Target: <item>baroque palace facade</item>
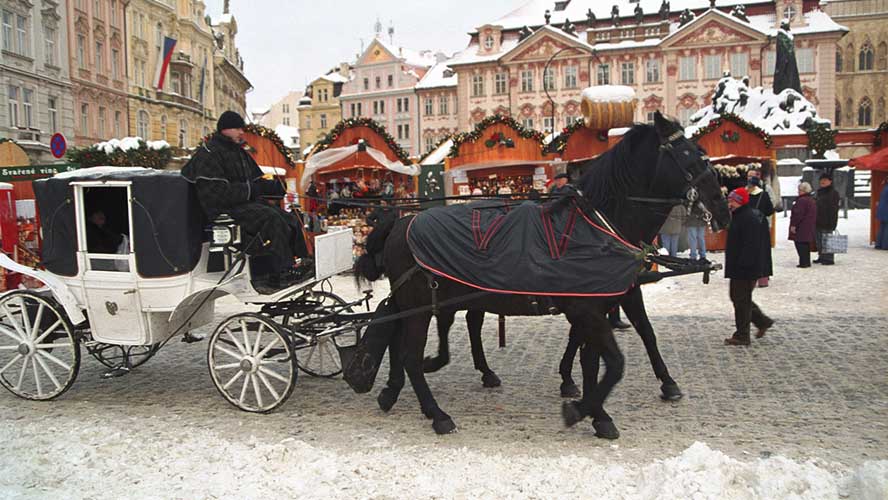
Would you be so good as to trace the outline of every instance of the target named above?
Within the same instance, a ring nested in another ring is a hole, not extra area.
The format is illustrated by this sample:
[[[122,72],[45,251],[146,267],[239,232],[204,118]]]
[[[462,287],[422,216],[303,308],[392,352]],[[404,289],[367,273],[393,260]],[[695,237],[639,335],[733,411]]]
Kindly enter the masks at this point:
[[[796,52],[804,94],[817,105],[821,116],[833,120],[836,100],[835,47],[848,31],[819,9],[817,1],[800,0],[711,2],[679,0],[661,3],[659,11],[643,12],[639,3],[625,0],[603,2],[574,0],[565,2],[531,2],[497,21],[481,26],[471,35],[470,46],[447,63],[455,71],[458,83],[452,91],[464,111],[458,115],[458,129],[467,130],[486,116],[496,114],[511,115],[526,126],[545,131],[557,131],[580,118],[580,90],[591,85],[617,84],[634,87],[640,103],[635,120],[647,122],[656,110],[678,117],[685,125],[697,110],[709,103],[716,83],[728,70],[736,77],[748,76],[752,85],[772,84],[776,52],[774,39],[780,19],[789,19],[795,38]],[[677,5],[690,7],[687,12],[673,10]]]

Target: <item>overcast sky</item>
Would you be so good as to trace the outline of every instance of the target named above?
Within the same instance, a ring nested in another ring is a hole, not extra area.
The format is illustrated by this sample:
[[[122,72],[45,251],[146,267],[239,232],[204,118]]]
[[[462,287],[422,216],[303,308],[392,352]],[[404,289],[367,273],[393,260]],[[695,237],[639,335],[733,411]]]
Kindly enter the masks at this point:
[[[246,74],[255,88],[247,95],[248,110],[270,105],[291,90],[302,90],[307,83],[341,61],[353,61],[361,48],[361,38],[367,44],[374,34],[374,25],[378,16],[386,31],[391,21],[395,31],[394,40],[397,45],[411,48],[440,50],[450,54],[466,47],[470,30],[502,16],[523,4],[527,0],[450,0],[442,2],[399,0],[335,0],[317,1],[295,0],[231,0],[231,10],[238,24],[237,44],[245,61]],[[223,0],[205,0],[210,15],[217,20],[222,11]]]

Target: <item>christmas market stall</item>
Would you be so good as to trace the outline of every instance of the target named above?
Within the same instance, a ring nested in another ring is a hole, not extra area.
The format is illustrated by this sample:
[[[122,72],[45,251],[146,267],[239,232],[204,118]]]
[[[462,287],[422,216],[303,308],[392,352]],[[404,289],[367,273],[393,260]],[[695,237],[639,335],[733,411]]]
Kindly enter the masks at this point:
[[[545,152],[544,135],[538,131],[525,128],[510,116],[495,115],[483,118],[472,131],[455,135],[445,162],[445,191],[448,196],[487,195],[529,195],[532,191],[543,192],[546,182],[553,174],[551,156]]]
[[[247,150],[259,166],[275,168],[274,172],[270,170],[265,173],[284,174],[282,178],[286,178],[288,192],[295,194],[298,190],[298,183],[300,178],[301,170],[292,151],[286,147],[283,141],[274,130],[255,124],[248,124],[245,128],[244,140],[247,145]]]
[[[885,186],[888,182],[888,122],[884,122],[876,129],[873,149],[873,153],[850,160],[849,166],[862,170],[871,170],[871,174],[870,187],[871,185],[870,202],[871,223],[870,228],[870,243],[876,242],[879,223],[877,219],[877,204],[882,203],[888,203],[888,200],[880,200],[880,196]]]

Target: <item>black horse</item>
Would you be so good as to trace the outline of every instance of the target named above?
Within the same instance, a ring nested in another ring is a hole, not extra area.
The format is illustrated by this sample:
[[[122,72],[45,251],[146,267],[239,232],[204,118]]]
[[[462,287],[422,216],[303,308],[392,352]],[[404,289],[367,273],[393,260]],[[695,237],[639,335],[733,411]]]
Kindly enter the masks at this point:
[[[715,223],[726,226],[730,215],[715,174],[703,152],[696,144],[686,139],[680,126],[657,113],[654,125],[637,125],[628,131],[619,144],[596,159],[578,183],[577,203],[585,212],[597,208],[628,242],[651,242],[673,206],[682,202],[700,203],[713,214]],[[422,362],[434,304],[446,304],[439,312],[446,317],[459,310],[487,311],[507,316],[537,315],[541,313],[524,297],[508,294],[478,295],[476,289],[436,276],[434,291],[425,273],[415,272],[416,262],[406,240],[410,216],[391,223],[381,224],[371,234],[366,253],[356,264],[357,273],[369,279],[378,278],[380,273],[374,253],[384,240],[382,263],[393,288],[392,303],[400,311],[418,311],[401,320],[400,341],[390,344],[391,377],[379,397],[380,407],[392,406],[404,384],[403,370],[409,376],[423,414],[432,420],[433,429],[440,434],[452,432],[457,427],[450,416],[439,407],[425,379]],[[619,297],[552,297],[553,305],[565,314],[576,334],[582,339],[581,358],[584,388],[582,400],[563,404],[562,413],[566,425],[571,426],[590,415],[598,437],[614,439],[620,435],[602,404],[623,374],[624,360],[605,315],[619,301]],[[607,366],[600,382],[597,375],[602,358]]]

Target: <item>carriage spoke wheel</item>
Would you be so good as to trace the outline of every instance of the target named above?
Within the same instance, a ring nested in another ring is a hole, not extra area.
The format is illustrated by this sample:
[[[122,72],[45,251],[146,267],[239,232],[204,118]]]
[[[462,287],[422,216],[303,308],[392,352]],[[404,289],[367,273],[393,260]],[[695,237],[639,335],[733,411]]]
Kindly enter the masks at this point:
[[[338,350],[336,346],[337,341],[342,345],[355,345],[358,340],[356,331],[348,331],[337,334],[336,340],[330,336],[317,336],[311,341],[296,348],[297,365],[305,373],[315,377],[330,378],[337,376],[342,372],[342,368]],[[314,313],[294,317],[296,322],[329,314],[334,311],[342,313],[353,313],[352,307],[342,308],[347,302],[336,294],[325,291],[309,291],[304,294],[305,299],[317,302],[319,306]]]
[[[293,391],[297,377],[297,369],[290,342],[275,322],[258,314],[246,313],[233,316],[223,321],[211,335],[208,345],[208,366],[214,384],[224,398],[235,406],[245,411],[263,413],[272,411],[284,403]]]
[[[63,394],[73,383],[79,370],[80,360],[80,346],[74,336],[73,329],[59,305],[52,300],[27,291],[13,291],[0,299],[0,384],[15,395],[29,400],[50,400]]]

